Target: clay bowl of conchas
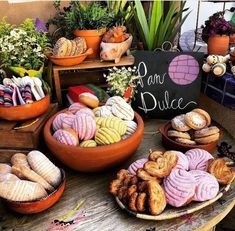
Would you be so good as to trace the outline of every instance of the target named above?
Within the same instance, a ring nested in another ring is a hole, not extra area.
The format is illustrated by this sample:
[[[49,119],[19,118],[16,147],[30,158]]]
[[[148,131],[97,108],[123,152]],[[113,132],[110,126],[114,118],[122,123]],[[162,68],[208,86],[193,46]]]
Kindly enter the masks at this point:
[[[38,151],[34,150],[27,154],[19,153],[14,154],[11,159],[11,163],[0,163],[0,197],[5,205],[10,209],[16,212],[23,214],[32,214],[41,212],[46,210],[55,204],[61,197],[65,187],[65,172],[57,167],[42,153]]]
[[[48,55],[48,58],[55,64],[61,66],[72,66],[77,65],[84,61],[87,57],[89,55],[93,54],[93,50],[91,48],[87,49],[86,40],[82,37],[78,37],[72,40],[67,39],[63,37],[56,42],[51,54]]]
[[[79,102],[73,104],[67,109],[61,111],[49,119],[44,128],[44,138],[47,145],[51,152],[64,164],[74,170],[84,172],[97,172],[109,169],[123,162],[134,154],[141,142],[144,128],[144,124],[142,119],[131,107],[124,99],[119,96],[115,96],[108,99],[105,105],[99,106],[98,98],[90,93],[83,93],[79,95]]]
[[[165,124],[159,129],[162,135],[162,141],[163,145],[169,149],[172,149],[182,151],[186,151],[194,148],[198,148],[203,149],[209,152],[211,152],[215,150],[217,146],[221,133],[220,129],[218,127],[211,124],[211,117],[206,111],[199,108],[197,108],[187,113],[179,115],[175,117],[170,121]]]
[[[11,78],[5,78],[3,81],[3,85],[0,85],[0,118],[11,121],[18,121],[30,119],[34,118],[42,114],[48,110],[50,105],[50,97],[46,90],[42,85],[42,81],[36,77],[32,77],[26,76],[22,78],[18,78],[14,77],[10,79]]]

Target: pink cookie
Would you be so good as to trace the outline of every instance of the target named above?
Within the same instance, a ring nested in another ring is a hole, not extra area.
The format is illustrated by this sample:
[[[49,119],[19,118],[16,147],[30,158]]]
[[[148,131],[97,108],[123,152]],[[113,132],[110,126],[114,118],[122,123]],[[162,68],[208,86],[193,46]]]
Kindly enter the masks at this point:
[[[95,116],[92,110],[88,108],[82,108],[78,110],[75,115],[77,115],[75,116],[82,114],[80,113],[84,113],[93,117],[95,117]]]
[[[167,201],[167,203],[175,207],[180,207],[185,205],[191,202],[194,196],[196,188],[196,181],[193,175],[190,173],[184,170],[180,169],[173,169],[170,175],[164,179],[163,183]]]
[[[68,111],[72,112],[74,114],[79,110],[82,108],[83,108],[87,107],[83,104],[78,102],[71,104],[69,108],[68,107]]]
[[[137,175],[136,174],[137,169],[142,168],[143,168],[144,164],[149,160],[145,158],[141,158],[143,159],[139,159],[132,163],[128,168],[129,172],[133,175]]]
[[[213,156],[208,152],[202,149],[192,149],[188,151],[185,154],[187,157],[189,161],[189,170],[198,170],[207,171],[208,165],[208,161],[211,159],[213,159]]]
[[[57,115],[53,121],[52,125],[54,130],[55,131],[62,128],[71,128],[73,121],[76,117],[74,114],[65,113],[61,113]]]
[[[198,170],[191,170],[190,172],[194,177],[197,183],[196,187],[196,191],[193,200],[196,201],[204,201],[212,199],[217,196],[217,195],[219,191],[219,184],[214,176],[204,171]]]
[[[78,143],[78,138],[76,132],[69,128],[65,129],[60,129],[56,131],[53,135],[54,138],[61,143],[68,145],[75,146],[77,146],[79,142]]]
[[[95,134],[96,130],[96,124],[95,119],[91,116],[87,114],[83,113],[78,114],[80,115],[76,115],[76,119],[73,122],[72,127],[78,134],[79,139],[82,140],[88,140],[93,138]]]
[[[186,155],[181,152],[177,151],[179,152],[176,152],[176,153],[178,157],[178,161],[175,167],[174,168],[182,169],[184,170],[188,170],[189,168],[189,162],[186,156]]]

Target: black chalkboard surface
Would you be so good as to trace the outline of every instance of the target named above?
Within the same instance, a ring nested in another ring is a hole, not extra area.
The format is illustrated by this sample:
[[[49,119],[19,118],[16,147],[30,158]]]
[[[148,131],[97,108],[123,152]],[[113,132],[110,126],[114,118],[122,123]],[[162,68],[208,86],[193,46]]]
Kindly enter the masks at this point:
[[[197,106],[200,91],[201,81],[201,69],[204,55],[203,53],[185,52],[164,52],[142,51],[137,51],[134,53],[135,59],[135,64],[141,77],[140,82],[137,87],[137,92],[134,100],[132,103],[133,108],[142,115],[147,117],[156,118],[168,119],[180,114],[188,112]]]

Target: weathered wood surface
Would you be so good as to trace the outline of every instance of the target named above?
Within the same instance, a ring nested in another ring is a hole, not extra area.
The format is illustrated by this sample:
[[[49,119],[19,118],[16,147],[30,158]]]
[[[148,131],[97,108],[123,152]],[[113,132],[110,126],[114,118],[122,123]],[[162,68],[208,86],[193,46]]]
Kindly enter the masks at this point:
[[[80,201],[85,200],[85,203],[74,214],[69,220],[77,217],[77,223],[64,230],[91,231],[131,231],[136,230],[141,231],[150,230],[172,231],[177,230],[181,231],[202,230],[208,230],[225,217],[227,213],[231,210],[235,203],[235,191],[234,187],[220,200],[202,210],[180,218],[169,220],[156,222],[143,220],[132,217],[119,208],[114,199],[108,192],[109,183],[114,177],[118,169],[122,167],[125,168],[133,161],[141,157],[146,157],[149,149],[162,149],[161,142],[161,134],[152,135],[147,132],[155,132],[164,121],[156,120],[149,120],[145,122],[145,132],[142,143],[137,152],[126,163],[119,167],[108,172],[96,174],[85,174],[74,172],[65,168],[67,175],[66,189],[60,201],[48,210],[42,213],[34,215],[18,215],[7,210],[4,205],[0,204],[0,227],[4,230],[37,231],[54,230],[60,230],[59,226],[55,229],[50,226],[54,219],[59,219],[75,207]],[[223,139],[235,147],[235,141],[226,131]]]

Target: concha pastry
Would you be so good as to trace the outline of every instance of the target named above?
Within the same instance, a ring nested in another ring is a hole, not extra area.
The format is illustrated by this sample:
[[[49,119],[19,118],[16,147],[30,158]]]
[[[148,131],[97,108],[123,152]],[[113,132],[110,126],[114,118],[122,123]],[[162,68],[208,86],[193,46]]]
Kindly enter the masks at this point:
[[[107,100],[105,105],[107,106],[111,106],[120,102],[122,103],[126,103],[126,102],[122,97],[118,96],[114,96],[112,97]]]
[[[47,196],[47,192],[46,191],[42,186],[37,183],[35,183],[30,181],[22,180],[17,180],[15,181],[6,181],[0,182],[0,197],[4,198],[8,200],[17,201],[30,201],[42,198]]]
[[[82,113],[86,114],[87,115],[92,116],[94,119],[95,115],[94,113],[91,109],[87,108],[81,108],[74,114],[77,116],[81,114]]]
[[[204,115],[197,113],[199,112],[192,111],[185,114],[185,123],[191,128],[195,130],[199,130],[203,128],[207,125],[207,121]]]
[[[212,199],[218,194],[219,190],[219,186],[218,182],[214,176],[204,171],[198,170],[191,170],[190,172],[194,177],[197,183],[196,188],[195,194],[193,198],[194,201],[200,201],[200,202]]]
[[[88,148],[91,147],[96,147],[97,145],[97,143],[93,140],[84,140],[86,141],[82,141],[80,144],[80,147]]]
[[[121,140],[121,136],[120,135],[115,129],[102,127],[103,128],[100,128],[96,131],[95,138],[96,143],[101,145],[105,145],[115,143],[120,141]]]
[[[185,154],[187,157],[189,161],[189,170],[198,170],[207,171],[208,166],[209,162],[209,160],[214,159],[212,155],[208,152],[202,149],[192,149],[188,151]]]
[[[134,112],[132,108],[129,104],[124,101],[125,102],[121,101],[112,105],[112,114],[124,120],[133,120],[134,118]]]
[[[186,124],[185,119],[185,115],[183,114],[181,115],[179,115],[175,117],[171,120],[171,124],[174,129],[178,131],[184,132],[185,131],[189,131],[191,128]]]
[[[76,115],[76,119],[74,121],[72,125],[72,127],[78,134],[79,139],[82,140],[89,140],[93,138],[95,134],[96,130],[96,126],[95,119],[91,116],[87,114],[83,113],[78,114],[80,115]]]
[[[62,113],[61,113],[57,115],[53,121],[52,124],[54,131],[57,131],[58,129],[67,128],[71,128],[73,122],[76,117],[74,114]]]
[[[13,181],[20,180],[16,175],[9,173],[5,173],[7,174],[0,174],[0,182],[5,181]]]
[[[18,153],[14,154],[11,158],[11,164],[15,166],[23,166],[29,169],[30,169],[30,167],[27,160],[27,156],[25,154],[21,153]]]
[[[0,174],[4,174],[11,173],[11,166],[7,164],[1,163],[0,164]]]
[[[208,114],[205,110],[198,108],[195,109],[191,111],[196,112],[204,116],[206,120],[206,126],[208,127],[211,123],[211,118],[209,114],[209,112]]]
[[[182,169],[185,170],[189,170],[189,161],[187,157],[184,153],[177,151],[176,153],[178,157],[178,161],[175,167],[174,168]]]
[[[140,168],[143,168],[144,164],[149,160],[145,158],[141,158],[143,159],[139,159],[133,162],[128,168],[128,170],[132,175],[136,175],[136,171]]]
[[[181,169],[173,169],[168,177],[165,178],[163,182],[166,197],[167,203],[175,207],[180,207],[186,205],[191,202],[195,194],[196,187],[197,183],[194,177],[191,173]]]
[[[27,158],[31,168],[38,174],[44,178],[49,184],[55,187],[58,186],[61,181],[61,173],[60,169],[53,164],[44,154],[38,151],[35,150],[28,153]]]
[[[105,120],[105,117],[95,117],[95,121],[97,126],[100,127],[103,120]]]
[[[94,113],[96,117],[107,117],[112,115],[112,113],[111,106],[100,106],[102,107],[98,107],[93,110]]]
[[[69,108],[68,107],[68,111],[72,112],[74,114],[79,110],[82,108],[87,107],[83,104],[78,102],[71,104]]]
[[[125,121],[124,121],[127,127],[127,129],[125,135],[127,137],[131,136],[136,130],[137,128],[137,123],[131,120],[127,120]]]
[[[79,143],[78,137],[76,132],[73,130],[69,128],[65,129],[60,129],[56,131],[53,135],[54,138],[61,143],[68,145],[75,146],[77,146]]]

